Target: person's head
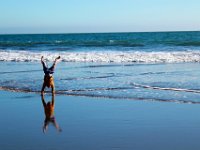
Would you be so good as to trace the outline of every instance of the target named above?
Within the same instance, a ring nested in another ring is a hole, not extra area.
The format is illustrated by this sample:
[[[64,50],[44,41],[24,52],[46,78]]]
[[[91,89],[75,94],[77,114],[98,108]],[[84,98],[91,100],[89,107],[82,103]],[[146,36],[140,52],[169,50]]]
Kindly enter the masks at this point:
[[[51,124],[56,128],[58,132],[62,132],[62,130],[59,126],[55,119],[56,118],[45,118],[43,128],[43,133],[46,133],[48,129],[49,124]]]

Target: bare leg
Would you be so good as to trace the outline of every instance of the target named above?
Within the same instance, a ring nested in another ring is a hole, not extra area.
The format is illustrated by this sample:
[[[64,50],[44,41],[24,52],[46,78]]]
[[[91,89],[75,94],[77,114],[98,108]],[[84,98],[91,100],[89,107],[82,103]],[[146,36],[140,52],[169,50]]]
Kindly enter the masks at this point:
[[[54,71],[57,61],[58,59],[59,61],[60,57],[59,55],[55,60],[53,64],[49,69],[53,71]]]
[[[43,68],[44,73],[47,69],[46,65],[45,64],[43,57],[44,58],[42,55],[41,60],[41,61]]]
[[[55,119],[53,123],[53,124],[57,130],[58,132],[62,132],[62,130],[56,121]]]
[[[42,55],[41,60],[41,62],[43,67],[43,71],[46,72],[47,68],[44,62],[44,57]],[[43,85],[41,90],[41,94],[44,94],[44,92],[46,85],[44,80]]]

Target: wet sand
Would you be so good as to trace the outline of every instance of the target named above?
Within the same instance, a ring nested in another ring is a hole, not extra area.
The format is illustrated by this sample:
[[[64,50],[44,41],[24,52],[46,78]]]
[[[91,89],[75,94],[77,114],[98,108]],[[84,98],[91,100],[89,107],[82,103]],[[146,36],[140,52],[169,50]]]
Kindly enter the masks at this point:
[[[130,150],[134,149],[143,150],[167,150],[171,149],[182,150],[186,150],[190,149],[195,150],[199,150],[200,146],[199,140],[200,138],[200,104],[182,104],[166,102],[157,102],[133,100],[108,99],[100,98],[77,97],[56,95],[55,100],[55,119],[62,129],[62,132],[57,132],[53,126],[49,126],[48,130],[46,134],[43,133],[42,128],[45,117],[40,95],[39,94],[23,93],[0,91],[0,99],[1,103],[0,108],[0,115],[1,119],[0,128],[0,146],[2,150],[10,150],[17,149],[26,150],[30,149],[31,150],[35,149],[39,150],[52,149],[87,150],[91,149],[98,150],[108,150],[113,149]],[[45,95],[45,100],[50,102],[51,96],[49,95]]]

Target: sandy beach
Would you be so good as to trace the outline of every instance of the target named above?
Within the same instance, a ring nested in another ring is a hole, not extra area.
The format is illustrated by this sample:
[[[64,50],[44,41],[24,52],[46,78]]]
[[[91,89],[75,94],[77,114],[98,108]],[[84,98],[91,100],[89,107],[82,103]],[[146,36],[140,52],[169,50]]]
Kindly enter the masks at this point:
[[[2,150],[21,149],[23,150],[32,149],[42,150],[47,149],[69,149],[78,150],[89,149],[102,150],[119,149],[123,150],[134,149],[153,150],[158,149],[167,150],[171,149],[182,150],[187,150],[189,149],[198,150],[200,145],[198,141],[200,137],[200,105],[196,104],[182,104],[166,102],[154,102],[135,100],[123,100],[82,97],[64,96],[56,95],[55,100],[55,119],[62,129],[62,132],[57,132],[53,126],[50,126],[46,134],[42,133],[42,128],[45,117],[40,95],[39,94],[23,93],[0,91],[1,108],[0,110],[1,118],[0,145]],[[45,95],[45,100],[47,101],[51,100],[51,95]]]

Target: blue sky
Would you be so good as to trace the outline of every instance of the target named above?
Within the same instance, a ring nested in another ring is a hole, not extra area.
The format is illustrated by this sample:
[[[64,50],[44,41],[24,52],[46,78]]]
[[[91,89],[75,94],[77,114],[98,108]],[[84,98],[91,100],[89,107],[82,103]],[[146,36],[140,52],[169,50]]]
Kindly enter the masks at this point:
[[[0,5],[0,34],[13,33],[68,33],[91,32],[129,32],[152,31],[171,31],[194,30],[200,30],[200,0],[126,0],[31,0],[33,1],[25,0],[1,0]]]

